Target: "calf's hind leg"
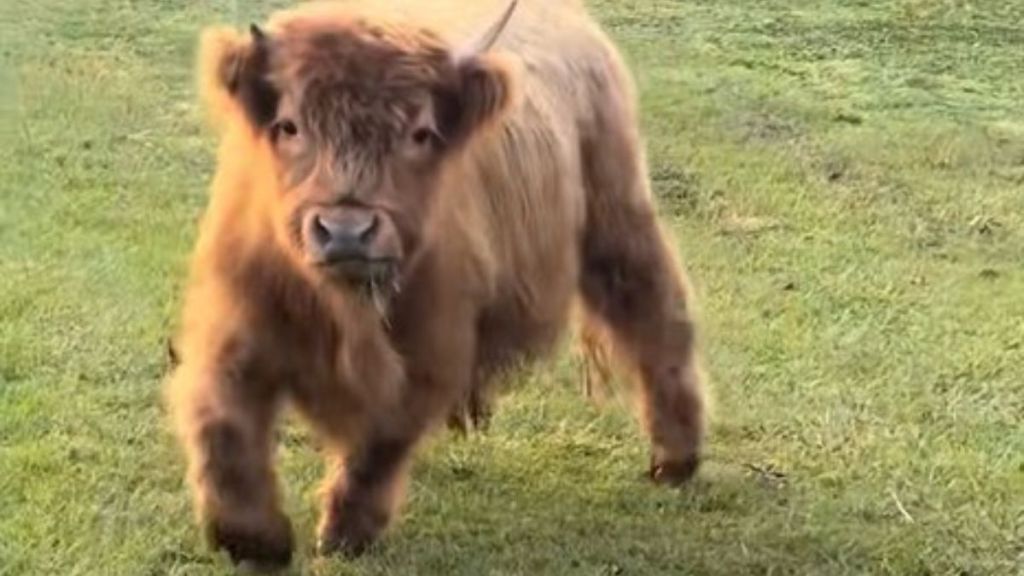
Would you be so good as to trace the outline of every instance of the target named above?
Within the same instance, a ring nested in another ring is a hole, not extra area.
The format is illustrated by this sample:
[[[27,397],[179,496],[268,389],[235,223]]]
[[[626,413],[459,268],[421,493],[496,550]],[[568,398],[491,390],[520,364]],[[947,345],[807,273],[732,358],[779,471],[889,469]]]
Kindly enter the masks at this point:
[[[643,420],[652,444],[651,476],[655,481],[672,484],[684,482],[697,472],[705,429],[702,378],[695,348],[695,330],[685,276],[658,221],[650,194],[638,138],[627,113],[617,115],[614,106],[606,108],[593,138],[583,140],[582,153],[587,189],[587,219],[583,238],[581,292],[591,319],[603,323],[611,336],[613,347],[636,372]]]

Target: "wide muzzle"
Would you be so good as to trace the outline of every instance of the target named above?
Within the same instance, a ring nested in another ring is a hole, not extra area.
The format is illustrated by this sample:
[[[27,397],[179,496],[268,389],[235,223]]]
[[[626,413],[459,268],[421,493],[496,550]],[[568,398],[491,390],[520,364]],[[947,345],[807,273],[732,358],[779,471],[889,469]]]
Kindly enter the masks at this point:
[[[304,218],[302,230],[305,251],[310,262],[328,273],[351,281],[368,282],[387,279],[395,270],[401,258],[401,249],[398,237],[390,218],[380,211],[364,207],[343,206],[311,210]]]

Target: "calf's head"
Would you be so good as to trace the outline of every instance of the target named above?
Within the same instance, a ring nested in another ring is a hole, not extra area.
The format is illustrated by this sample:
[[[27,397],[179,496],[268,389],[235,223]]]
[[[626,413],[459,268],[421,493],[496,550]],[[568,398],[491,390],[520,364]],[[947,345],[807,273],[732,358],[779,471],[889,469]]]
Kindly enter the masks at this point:
[[[240,166],[258,168],[261,181],[251,186],[252,204],[265,212],[276,243],[303,268],[342,286],[367,286],[395,282],[403,267],[422,245],[431,207],[442,190],[444,169],[482,127],[496,120],[512,101],[513,79],[503,59],[487,52],[514,10],[514,0],[498,20],[464,45],[452,46],[427,29],[356,15],[341,7],[293,12],[270,22],[265,31],[253,25],[246,33],[216,28],[205,33],[201,51],[202,79],[207,102],[224,125],[246,135]]]

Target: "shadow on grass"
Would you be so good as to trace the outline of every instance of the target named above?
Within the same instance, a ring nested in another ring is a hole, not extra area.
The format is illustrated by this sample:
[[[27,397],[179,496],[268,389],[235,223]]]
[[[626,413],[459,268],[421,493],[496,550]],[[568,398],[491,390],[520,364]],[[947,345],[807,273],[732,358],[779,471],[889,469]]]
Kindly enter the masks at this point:
[[[697,480],[679,490],[651,486],[637,466],[625,467],[624,458],[614,454],[609,463],[594,455],[551,454],[542,461],[531,460],[530,451],[497,447],[489,458],[473,458],[471,464],[441,455],[425,459],[417,466],[409,500],[396,527],[370,554],[355,561],[313,559],[306,549],[300,555],[306,570],[321,574],[355,573],[376,574],[686,574],[786,573],[813,568],[834,570],[859,555],[849,544],[836,545],[801,524],[806,514],[789,487],[780,479],[766,481],[764,474],[750,473],[737,466],[708,463]]]

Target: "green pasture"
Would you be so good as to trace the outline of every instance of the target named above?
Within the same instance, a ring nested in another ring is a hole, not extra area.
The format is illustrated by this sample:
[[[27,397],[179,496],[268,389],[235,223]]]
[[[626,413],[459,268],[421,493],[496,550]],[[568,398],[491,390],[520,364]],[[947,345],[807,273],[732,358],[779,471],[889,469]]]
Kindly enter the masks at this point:
[[[297,574],[496,575],[801,574],[1024,575],[1024,2],[999,0],[604,0],[590,3],[636,71],[654,187],[697,289],[714,410],[706,464],[694,484],[675,492],[646,483],[647,448],[620,389],[598,404],[583,400],[574,360],[566,356],[526,373],[500,404],[490,432],[462,440],[440,433],[418,460],[403,518],[381,546],[357,561],[314,560],[315,491],[322,470],[314,438],[293,422],[282,430],[280,462],[300,546],[292,571]],[[213,140],[201,124],[193,91],[192,64],[198,30],[207,23],[261,20],[276,2],[135,0],[0,0],[0,576],[230,574],[230,563],[206,550],[192,521],[182,463],[160,406],[160,385],[167,368],[164,341],[174,323],[189,252],[213,167]]]

